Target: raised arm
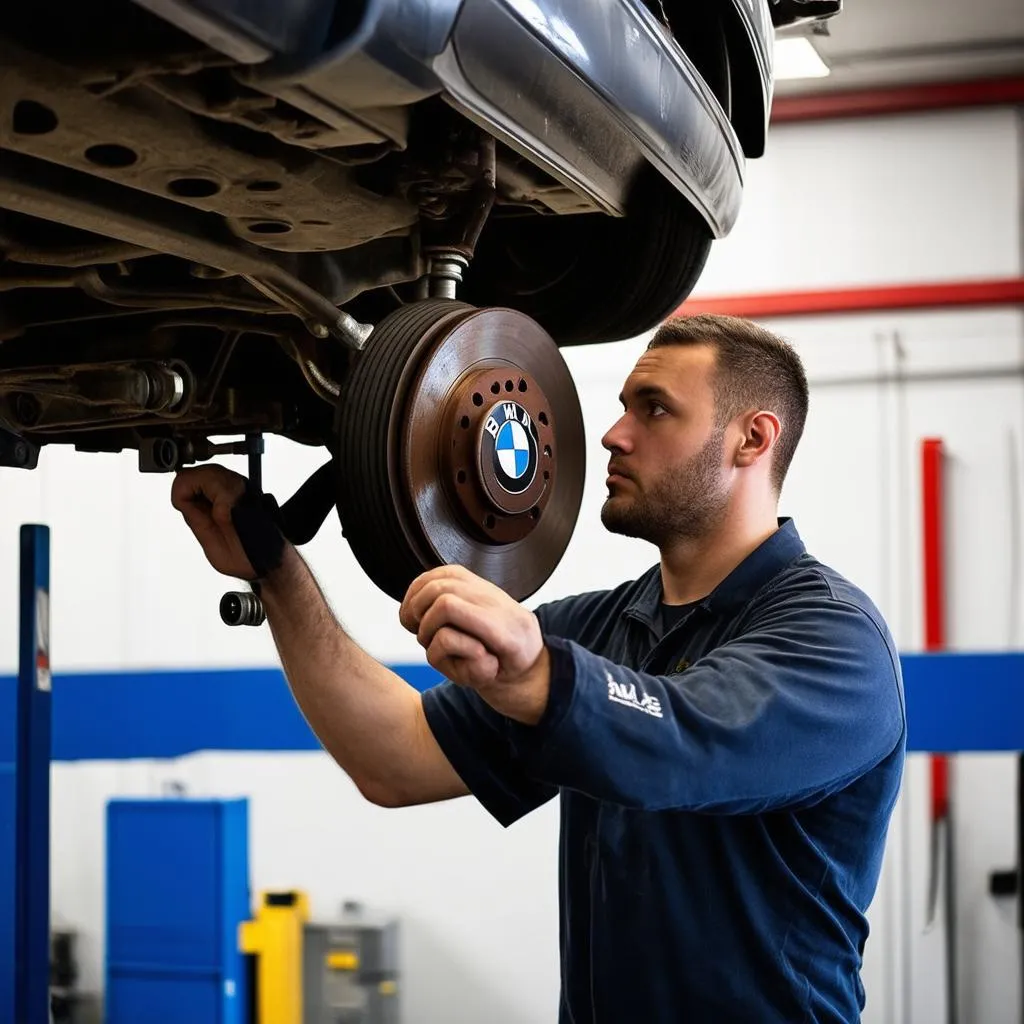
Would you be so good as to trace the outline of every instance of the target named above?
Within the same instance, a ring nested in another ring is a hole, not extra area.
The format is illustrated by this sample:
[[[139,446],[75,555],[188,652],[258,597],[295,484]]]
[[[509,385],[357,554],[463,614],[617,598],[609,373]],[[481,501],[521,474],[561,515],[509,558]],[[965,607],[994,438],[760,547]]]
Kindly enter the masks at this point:
[[[293,696],[318,740],[370,801],[387,807],[440,801],[469,793],[438,745],[425,719],[421,695],[400,677],[363,651],[339,624],[305,562],[294,548],[285,544],[280,563],[263,578],[261,592],[270,625]],[[241,545],[232,520],[232,509],[245,490],[245,479],[219,466],[208,466],[179,473],[172,488],[172,503],[182,514],[214,568],[228,576],[251,580],[256,575]]]
[[[738,637],[676,675],[653,675],[620,666],[562,638],[544,637],[534,616],[464,570],[444,569],[424,577],[403,606],[403,622],[417,632],[432,661],[509,719],[508,740],[523,771],[540,783],[580,791],[594,798],[642,810],[685,810],[718,813],[754,813],[816,800],[842,787],[894,751],[905,733],[899,665],[879,626],[864,609],[833,597],[823,583],[820,592],[779,592]]]

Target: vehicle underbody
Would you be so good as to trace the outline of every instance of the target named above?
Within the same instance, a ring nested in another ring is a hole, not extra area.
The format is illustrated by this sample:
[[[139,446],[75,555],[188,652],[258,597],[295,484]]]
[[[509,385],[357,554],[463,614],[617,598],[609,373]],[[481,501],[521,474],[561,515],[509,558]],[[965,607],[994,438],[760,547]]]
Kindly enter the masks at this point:
[[[450,94],[391,74],[360,54],[314,96],[288,72],[241,61],[128,0],[96,0],[80,4],[16,4],[0,16],[0,464],[34,467],[40,447],[59,442],[86,451],[138,450],[141,470],[166,473],[227,450],[215,437],[274,433],[340,454],[347,406],[359,398],[350,384],[368,343],[385,336],[416,365],[428,359],[427,337],[460,353],[450,388],[481,361],[473,355],[502,322],[506,348],[488,363],[513,365],[507,384],[522,388],[560,346],[633,337],[670,313],[694,285],[715,234],[727,229],[652,167],[607,110],[581,94],[574,113],[580,160],[593,162],[595,186],[588,190],[475,115]],[[763,146],[763,97],[750,87],[750,63],[736,59],[739,30],[723,3],[694,10],[676,0],[649,0],[644,31],[670,34],[700,74],[703,102],[723,141],[735,128],[749,156]],[[394,365],[380,405],[398,422],[407,416],[412,386]],[[574,521],[582,482],[582,453],[571,453],[562,477],[573,482],[560,518]],[[365,5],[338,4],[326,37],[343,41],[353,32]],[[475,499],[453,516],[486,547],[496,537],[476,521],[483,507]],[[551,493],[526,509],[497,509],[499,524],[543,512]],[[429,523],[410,547],[438,559]],[[561,376],[547,385],[565,404],[579,405]],[[481,23],[479,38],[494,40],[496,22]],[[362,468],[383,481],[389,471],[383,463]],[[517,311],[520,321],[500,320],[501,309]],[[406,312],[430,306],[427,319]],[[407,326],[388,331],[396,316]]]

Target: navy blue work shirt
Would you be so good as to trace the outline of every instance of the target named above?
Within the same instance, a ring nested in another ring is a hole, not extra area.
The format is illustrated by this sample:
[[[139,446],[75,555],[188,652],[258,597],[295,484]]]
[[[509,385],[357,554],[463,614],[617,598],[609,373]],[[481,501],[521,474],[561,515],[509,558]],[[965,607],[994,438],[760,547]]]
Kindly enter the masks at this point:
[[[710,594],[661,635],[661,578],[657,565],[636,581],[544,605],[537,611],[553,665],[549,703],[537,726],[523,726],[495,712],[472,691],[444,683],[423,695],[426,718],[443,751],[473,794],[505,826],[557,795],[561,802],[560,881],[562,987],[559,1024],[768,1024],[776,1022],[857,1022],[866,1000],[859,974],[868,927],[864,915],[876,889],[889,819],[900,787],[905,751],[905,714],[898,654],[882,616],[863,592],[808,554],[791,520],[781,526]]]

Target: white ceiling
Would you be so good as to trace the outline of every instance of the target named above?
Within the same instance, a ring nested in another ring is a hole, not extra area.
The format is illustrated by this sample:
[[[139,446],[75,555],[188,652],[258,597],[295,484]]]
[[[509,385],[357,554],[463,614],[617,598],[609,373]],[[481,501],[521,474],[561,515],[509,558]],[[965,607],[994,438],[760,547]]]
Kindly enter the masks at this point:
[[[827,24],[828,35],[813,36],[816,48],[833,70],[827,78],[777,83],[779,95],[843,88],[854,88],[920,81],[947,81],[978,77],[1024,74],[1024,0],[844,0],[844,10]]]

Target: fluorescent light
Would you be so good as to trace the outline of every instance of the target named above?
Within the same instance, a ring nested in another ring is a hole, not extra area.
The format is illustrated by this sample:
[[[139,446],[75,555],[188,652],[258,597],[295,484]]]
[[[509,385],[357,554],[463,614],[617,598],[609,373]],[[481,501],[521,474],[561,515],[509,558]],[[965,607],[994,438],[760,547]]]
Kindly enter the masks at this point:
[[[819,78],[829,76],[830,70],[810,41],[806,36],[787,37],[774,40],[774,75],[777,80],[790,79]]]

